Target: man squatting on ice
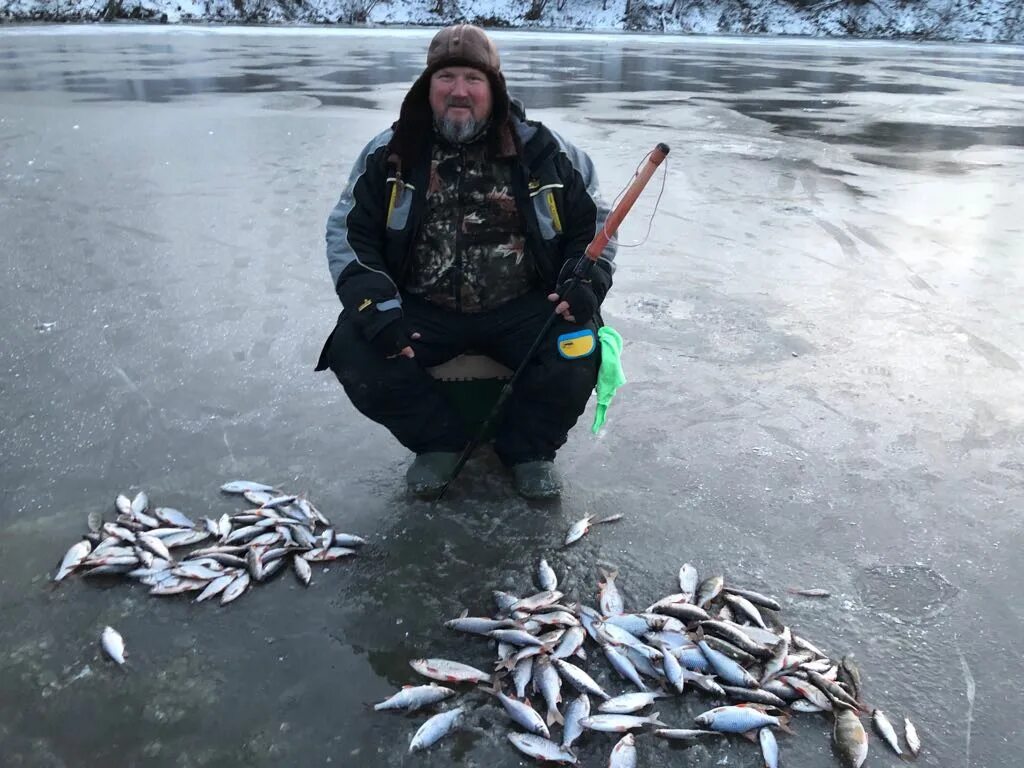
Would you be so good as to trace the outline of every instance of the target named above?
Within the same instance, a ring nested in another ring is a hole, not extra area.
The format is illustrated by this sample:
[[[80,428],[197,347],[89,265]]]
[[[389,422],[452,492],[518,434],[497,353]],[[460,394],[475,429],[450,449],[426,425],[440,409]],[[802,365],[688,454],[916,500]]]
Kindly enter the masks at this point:
[[[459,24],[439,31],[428,47],[426,68],[405,96],[397,123],[371,140],[356,161],[346,187],[326,224],[327,258],[343,311],[321,354],[317,370],[332,369],[358,411],[391,431],[416,457],[406,475],[411,492],[422,495],[439,492],[471,436],[427,370],[472,349],[516,370],[553,310],[560,314],[508,400],[495,432],[494,451],[511,470],[517,491],[530,499],[556,496],[562,489],[552,461],[594,390],[600,359],[598,309],[612,283],[614,247],[607,248],[586,280],[563,296],[562,287],[609,213],[598,197],[595,172],[589,156],[538,122],[528,121],[520,104],[510,101],[496,46],[481,28]],[[559,337],[580,333],[591,336],[588,355],[571,358],[560,352]]]

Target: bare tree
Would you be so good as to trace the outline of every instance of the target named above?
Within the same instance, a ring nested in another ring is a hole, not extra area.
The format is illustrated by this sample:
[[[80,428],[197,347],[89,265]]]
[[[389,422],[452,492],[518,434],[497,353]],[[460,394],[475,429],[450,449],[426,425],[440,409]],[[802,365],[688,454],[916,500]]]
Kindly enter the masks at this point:
[[[107,22],[112,21],[120,17],[122,10],[122,0],[108,0],[102,16],[102,20]]]
[[[548,0],[531,0],[531,7],[524,16],[524,19],[530,21],[535,21],[540,19]]]

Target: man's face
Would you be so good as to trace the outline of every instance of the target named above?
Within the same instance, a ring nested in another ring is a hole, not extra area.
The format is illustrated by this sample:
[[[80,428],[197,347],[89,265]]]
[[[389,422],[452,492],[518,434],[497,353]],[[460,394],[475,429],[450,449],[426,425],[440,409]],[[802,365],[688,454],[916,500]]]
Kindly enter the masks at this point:
[[[474,68],[461,66],[442,67],[431,76],[429,101],[437,124],[447,139],[458,142],[473,137],[490,116],[492,105],[492,96],[490,82],[486,74]]]

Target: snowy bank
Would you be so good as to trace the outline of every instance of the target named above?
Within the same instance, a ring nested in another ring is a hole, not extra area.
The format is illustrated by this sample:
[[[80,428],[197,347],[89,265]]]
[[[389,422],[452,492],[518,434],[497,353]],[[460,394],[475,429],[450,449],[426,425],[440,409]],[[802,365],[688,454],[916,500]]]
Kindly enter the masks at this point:
[[[1024,43],[1024,0],[0,0],[0,21],[82,21],[124,19],[176,22],[441,26],[465,20],[489,27],[614,31],[619,30],[706,34],[750,34],[859,37]]]

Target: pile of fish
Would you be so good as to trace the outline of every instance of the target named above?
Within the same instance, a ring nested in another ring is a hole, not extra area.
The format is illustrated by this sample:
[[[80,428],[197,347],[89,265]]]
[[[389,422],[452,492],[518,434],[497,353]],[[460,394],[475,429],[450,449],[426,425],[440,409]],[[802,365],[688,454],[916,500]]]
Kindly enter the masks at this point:
[[[581,603],[565,605],[554,570],[542,559],[536,577],[541,591],[524,597],[494,591],[497,609],[493,616],[461,616],[445,623],[450,630],[480,636],[496,644],[497,658],[493,672],[448,659],[416,659],[409,663],[416,672],[436,683],[407,687],[374,707],[378,710],[415,711],[457,696],[457,685],[477,685],[494,696],[521,731],[510,732],[507,739],[522,753],[540,761],[576,765],[579,759],[574,744],[590,732],[624,734],[611,751],[609,768],[632,768],[638,764],[634,731],[682,742],[719,739],[728,734],[741,734],[759,742],[766,768],[779,766],[779,748],[774,729],[785,730],[795,713],[822,713],[831,718],[835,753],[845,768],[860,768],[868,753],[868,736],[861,718],[868,713],[880,736],[897,755],[904,755],[900,739],[885,713],[864,703],[860,671],[850,655],[837,661],[779,621],[780,604],[770,596],[727,583],[720,574],[699,580],[697,570],[687,563],[679,570],[679,590],[640,610],[628,613],[616,584],[616,572],[602,572],[597,609]],[[647,707],[694,690],[714,705],[695,718],[695,725],[671,726],[662,721],[660,713],[638,714]],[[461,725],[469,708],[460,705],[429,718],[412,737],[410,752],[427,748]],[[609,690],[592,677],[594,667],[603,657],[629,690],[623,693]],[[906,748],[916,757],[921,745],[912,722],[904,720]],[[528,698],[529,689],[543,705],[535,709]],[[806,590],[808,596],[823,596],[822,590]],[[559,739],[552,732],[556,724],[562,729]]]
[[[290,564],[299,580],[307,587],[312,577],[311,564],[327,562],[353,555],[364,540],[358,536],[336,532],[327,518],[304,496],[284,493],[269,485],[241,480],[221,485],[222,492],[242,495],[253,508],[232,514],[223,514],[219,519],[203,518],[199,524],[175,508],[150,506],[148,494],[140,492],[130,501],[126,495],[116,496],[116,519],[105,522],[101,514],[93,511],[88,518],[89,533],[67,551],[53,581],[60,581],[74,571],[86,577],[122,575],[146,585],[151,595],[170,595],[198,591],[196,603],[219,596],[222,606],[238,598],[254,583],[267,580]]]

